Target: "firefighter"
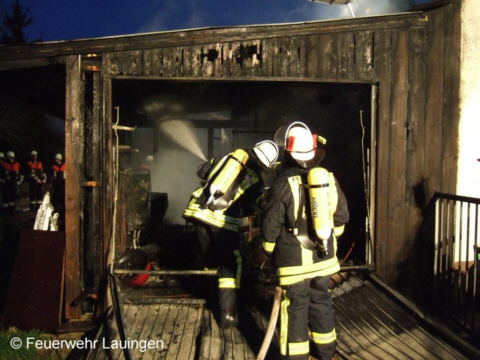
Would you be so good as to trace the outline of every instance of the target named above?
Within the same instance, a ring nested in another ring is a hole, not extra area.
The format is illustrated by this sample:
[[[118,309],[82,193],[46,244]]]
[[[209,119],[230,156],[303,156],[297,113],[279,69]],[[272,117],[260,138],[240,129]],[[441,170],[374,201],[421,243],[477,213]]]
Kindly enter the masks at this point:
[[[51,168],[51,174],[52,196],[52,204],[54,207],[56,212],[63,215],[65,204],[65,189],[66,165],[63,161],[63,157],[61,153],[57,153],[54,158],[54,163]]]
[[[336,337],[331,295],[328,288],[330,276],[341,269],[336,254],[336,238],[343,233],[344,225],[349,221],[349,215],[346,198],[332,174],[318,166],[324,155],[324,150],[317,146],[318,136],[311,133],[308,127],[300,122],[294,122],[290,126],[279,129],[276,135],[276,141],[280,133],[282,141],[276,143],[284,147],[284,158],[283,171],[274,182],[269,190],[261,218],[261,235],[263,243],[263,258],[257,258],[256,262],[273,262],[278,276],[278,281],[283,291],[281,304],[280,349],[282,358],[293,359],[308,359],[310,351],[309,336],[309,326],[312,334],[312,355],[322,360],[333,358],[336,346]]]
[[[13,213],[15,209],[15,202],[17,195],[17,189],[19,185],[23,182],[23,176],[20,172],[21,164],[15,160],[15,155],[13,151],[8,151],[6,154],[6,160],[3,164],[3,177],[4,181],[3,190],[3,200],[2,209],[6,212]]]
[[[222,155],[204,163],[198,168],[197,175],[204,181],[205,185],[194,192],[182,217],[196,225],[202,256],[202,266],[207,267],[218,267],[218,291],[220,311],[219,322],[222,328],[236,327],[238,323],[237,306],[237,293],[240,287],[242,259],[240,253],[239,218],[245,217],[256,212],[263,198],[264,183],[262,177],[262,170],[274,167],[278,156],[278,149],[273,141],[263,141],[248,149],[238,149],[227,155]]]
[[[38,160],[38,155],[37,151],[33,150],[30,154],[30,159],[27,164],[27,170],[29,178],[30,192],[30,210],[35,212],[39,208],[42,203],[43,199],[43,187],[47,180],[47,176],[43,170],[43,166],[42,162]]]
[[[146,158],[144,163],[142,163],[141,167],[144,169],[151,171],[153,167],[153,165],[154,157],[152,155],[148,155]]]

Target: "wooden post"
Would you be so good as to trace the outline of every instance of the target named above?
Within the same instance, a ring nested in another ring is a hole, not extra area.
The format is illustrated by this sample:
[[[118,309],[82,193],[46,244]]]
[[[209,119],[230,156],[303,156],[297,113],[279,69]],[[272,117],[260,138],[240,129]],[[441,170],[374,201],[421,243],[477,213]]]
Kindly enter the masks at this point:
[[[70,305],[79,294],[81,290],[80,269],[80,207],[81,191],[80,182],[83,153],[82,148],[82,134],[84,111],[84,82],[82,78],[81,65],[81,60],[80,56],[67,56],[66,65],[66,104],[65,141],[65,157],[67,166],[66,177],[66,203],[65,232],[66,242],[65,265],[65,319],[76,319],[80,318],[81,312],[79,307],[73,307]]]

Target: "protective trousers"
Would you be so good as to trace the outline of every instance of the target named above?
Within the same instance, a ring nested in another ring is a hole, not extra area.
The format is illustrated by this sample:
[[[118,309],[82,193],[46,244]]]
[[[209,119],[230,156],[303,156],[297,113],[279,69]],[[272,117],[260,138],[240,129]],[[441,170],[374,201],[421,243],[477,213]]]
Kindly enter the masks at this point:
[[[42,204],[43,198],[43,188],[42,184],[37,182],[33,180],[32,179],[29,183],[30,187],[30,209],[33,210],[37,210],[40,206]]]
[[[15,208],[15,202],[17,195],[17,185],[15,180],[6,180],[8,181],[4,184],[3,191],[3,202],[2,206],[5,210],[9,209],[9,212],[13,212]]]
[[[282,358],[287,359],[308,359],[310,352],[317,358],[321,360],[328,360],[332,358],[335,352],[336,344],[336,335],[334,325],[334,316],[331,295],[328,288],[330,277],[318,277],[310,279],[306,279],[292,285],[282,287],[283,295],[281,306],[280,343],[280,347]],[[310,349],[309,332],[309,326],[312,333],[312,349]]]
[[[239,250],[239,236],[238,232],[207,226],[200,226],[200,229],[197,228],[203,260],[203,267],[218,267],[218,290],[220,313],[219,321],[221,327],[227,327],[236,326],[238,322],[237,307],[237,299],[241,281],[242,261]]]

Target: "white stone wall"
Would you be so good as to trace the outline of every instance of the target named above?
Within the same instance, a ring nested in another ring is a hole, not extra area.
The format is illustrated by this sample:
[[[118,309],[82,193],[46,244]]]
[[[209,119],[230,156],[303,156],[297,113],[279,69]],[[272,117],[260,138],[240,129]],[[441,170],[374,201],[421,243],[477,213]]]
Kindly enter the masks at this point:
[[[457,194],[467,196],[480,198],[480,162],[476,160],[480,158],[480,30],[480,0],[462,0],[461,23],[461,54],[460,60],[461,64],[460,93],[459,157],[458,161],[459,167],[458,171]]]

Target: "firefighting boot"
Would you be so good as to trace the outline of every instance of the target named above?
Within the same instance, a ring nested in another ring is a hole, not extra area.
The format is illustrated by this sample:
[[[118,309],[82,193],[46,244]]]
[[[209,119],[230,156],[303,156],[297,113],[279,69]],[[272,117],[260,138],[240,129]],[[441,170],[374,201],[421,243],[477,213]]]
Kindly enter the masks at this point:
[[[232,312],[227,310],[228,311],[222,311],[220,315],[220,327],[224,329],[235,327],[238,325],[238,316]]]

